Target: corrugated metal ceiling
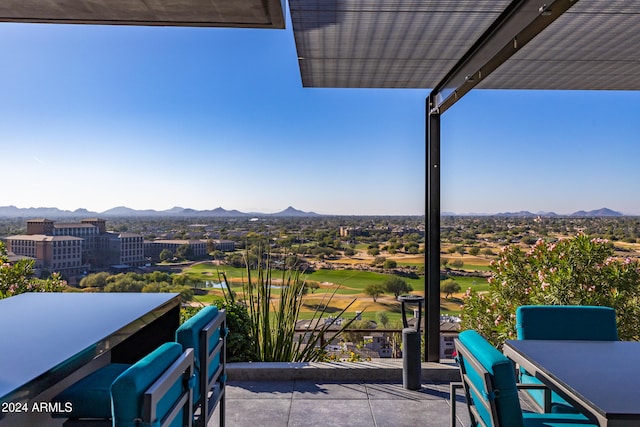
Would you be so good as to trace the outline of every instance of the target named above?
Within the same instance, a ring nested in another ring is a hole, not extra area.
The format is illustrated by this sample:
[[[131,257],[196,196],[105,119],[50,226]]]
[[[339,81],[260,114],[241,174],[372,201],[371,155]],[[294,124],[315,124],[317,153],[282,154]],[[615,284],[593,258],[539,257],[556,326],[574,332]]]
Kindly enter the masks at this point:
[[[284,0],[107,0],[1,0],[0,5],[0,21],[9,22],[60,23],[95,24],[189,26],[284,28]]]
[[[289,0],[303,86],[311,87],[433,88],[512,1],[506,0],[481,1],[449,0],[433,1],[327,0]],[[597,89],[640,90],[640,1],[624,0],[581,0],[481,83],[477,88],[530,89]]]

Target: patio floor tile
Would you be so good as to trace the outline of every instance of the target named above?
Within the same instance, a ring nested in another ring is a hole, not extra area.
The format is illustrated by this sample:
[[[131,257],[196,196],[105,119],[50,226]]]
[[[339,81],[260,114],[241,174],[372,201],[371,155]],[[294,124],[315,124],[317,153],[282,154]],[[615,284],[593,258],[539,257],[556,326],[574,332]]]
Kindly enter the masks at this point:
[[[436,427],[448,427],[450,414],[449,383],[424,384],[420,390],[405,390],[401,383],[387,383],[381,382],[361,383],[289,380],[285,381],[235,381],[228,384],[226,390],[226,427],[411,427],[425,425]],[[464,401],[464,396],[460,390],[456,399],[457,405],[457,426],[462,427],[469,424],[469,419]],[[218,408],[207,427],[218,427]]]

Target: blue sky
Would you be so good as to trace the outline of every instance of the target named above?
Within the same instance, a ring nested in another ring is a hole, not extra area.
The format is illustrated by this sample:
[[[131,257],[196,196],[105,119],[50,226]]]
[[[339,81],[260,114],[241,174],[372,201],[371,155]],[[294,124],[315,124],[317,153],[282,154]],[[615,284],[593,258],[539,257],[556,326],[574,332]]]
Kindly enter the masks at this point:
[[[425,214],[424,100],[429,90],[308,89],[301,86],[292,31],[271,30],[0,24],[0,157],[4,179],[0,205],[51,206],[72,210],[82,208],[99,212],[121,205],[139,209],[167,209],[176,206],[204,209],[220,207],[245,211],[276,212],[289,206],[325,214],[378,215]],[[640,213],[637,195],[640,119],[640,93],[475,91],[443,115],[442,168],[442,210],[455,212],[552,211],[563,213],[606,206],[627,213]]]

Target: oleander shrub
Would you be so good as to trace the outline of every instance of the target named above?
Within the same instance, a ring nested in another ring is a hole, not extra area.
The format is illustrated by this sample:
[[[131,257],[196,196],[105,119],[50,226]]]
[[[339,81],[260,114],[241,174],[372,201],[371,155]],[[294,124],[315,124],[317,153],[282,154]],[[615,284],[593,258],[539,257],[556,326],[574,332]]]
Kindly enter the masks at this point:
[[[68,288],[66,282],[59,273],[52,273],[50,277],[44,280],[36,277],[34,273],[34,260],[28,259],[22,259],[10,264],[4,244],[0,241],[0,299],[9,297],[26,292],[61,292]]]
[[[640,266],[637,260],[615,257],[613,245],[605,240],[579,234],[574,237],[551,242],[539,240],[527,251],[518,245],[510,245],[503,248],[497,260],[492,262],[492,275],[489,279],[489,289],[486,293],[467,290],[462,311],[462,329],[475,329],[498,347],[507,339],[515,339],[515,314],[517,307],[523,305],[592,305],[613,307],[616,311],[619,336],[624,340],[640,340]]]

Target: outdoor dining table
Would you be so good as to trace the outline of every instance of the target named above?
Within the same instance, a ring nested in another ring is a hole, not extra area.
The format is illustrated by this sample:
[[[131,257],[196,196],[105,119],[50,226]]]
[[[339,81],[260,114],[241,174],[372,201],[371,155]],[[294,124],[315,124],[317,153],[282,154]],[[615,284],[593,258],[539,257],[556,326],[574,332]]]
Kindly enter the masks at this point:
[[[0,425],[11,415],[21,412],[34,412],[33,404],[48,403],[35,401],[43,393],[92,362],[99,360],[103,363],[132,363],[164,342],[173,341],[175,331],[179,324],[180,302],[179,294],[173,293],[27,293],[0,300]]]
[[[573,341],[551,340],[508,340],[502,349],[505,355],[568,400],[584,408],[603,427],[640,426],[640,342],[618,341]]]

